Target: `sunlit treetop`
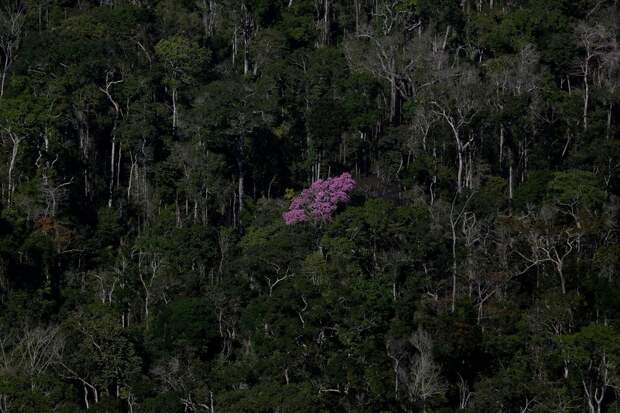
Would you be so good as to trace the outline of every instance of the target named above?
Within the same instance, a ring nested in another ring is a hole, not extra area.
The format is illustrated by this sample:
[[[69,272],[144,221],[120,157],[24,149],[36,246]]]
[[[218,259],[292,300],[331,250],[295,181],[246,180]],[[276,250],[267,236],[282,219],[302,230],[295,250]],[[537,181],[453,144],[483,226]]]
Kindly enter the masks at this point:
[[[288,211],[283,214],[283,219],[287,225],[310,221],[322,223],[331,220],[331,219],[339,204],[347,203],[350,199],[349,194],[356,186],[356,182],[349,173],[344,173],[340,176],[316,181],[308,188],[304,190],[292,200]]]

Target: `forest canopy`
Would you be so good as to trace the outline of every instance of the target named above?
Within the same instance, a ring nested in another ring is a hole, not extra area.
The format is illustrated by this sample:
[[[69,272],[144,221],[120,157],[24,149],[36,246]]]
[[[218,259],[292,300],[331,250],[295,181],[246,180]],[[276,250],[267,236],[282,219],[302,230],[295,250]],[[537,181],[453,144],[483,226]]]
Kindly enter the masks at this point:
[[[0,11],[0,413],[95,412],[159,413],[192,412],[493,412],[620,412],[620,212],[620,13],[614,0],[1,0]]]

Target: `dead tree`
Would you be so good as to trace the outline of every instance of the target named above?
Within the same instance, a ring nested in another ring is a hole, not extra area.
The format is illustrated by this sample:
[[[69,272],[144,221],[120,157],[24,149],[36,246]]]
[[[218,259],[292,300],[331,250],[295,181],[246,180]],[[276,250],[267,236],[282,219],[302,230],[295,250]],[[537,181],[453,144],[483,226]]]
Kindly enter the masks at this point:
[[[45,373],[50,367],[54,363],[59,360],[63,349],[63,342],[59,327],[55,326],[47,327],[33,327],[35,328],[24,327],[20,332],[15,335],[6,334],[0,338],[0,371],[11,371],[14,373],[21,373],[30,380],[31,390],[35,391],[37,387],[36,378]],[[0,412],[10,411],[7,406],[9,402],[9,398],[0,394]]]
[[[455,141],[457,156],[457,193],[461,194],[463,186],[463,171],[467,160],[466,155],[468,150],[474,141],[474,134],[466,134],[466,129],[471,123],[477,114],[477,104],[471,95],[471,91],[467,91],[467,86],[471,81],[475,73],[464,73],[458,76],[463,80],[454,84],[450,89],[454,96],[445,96],[441,99],[434,100],[432,103],[435,113],[444,120],[449,127]]]
[[[7,0],[0,8],[0,50],[2,58],[2,71],[0,77],[0,99],[3,97],[8,73],[13,62],[21,39],[22,31],[25,19],[25,10],[20,1]]]
[[[409,358],[409,365],[407,370],[401,370],[401,381],[404,385],[407,391],[409,398],[412,402],[418,401],[422,401],[423,405],[423,412],[425,412],[426,403],[434,396],[441,394],[445,390],[445,386],[442,380],[440,372],[440,366],[434,361],[432,349],[433,345],[430,334],[420,328],[410,336],[409,342],[415,352]]]
[[[374,28],[369,26],[358,30],[355,38],[350,38],[345,45],[345,52],[350,65],[355,71],[360,69],[386,81],[389,86],[389,119],[391,123],[398,123],[400,112],[400,103],[403,96],[407,95],[406,73],[412,63],[404,49],[411,43],[410,37],[412,32],[421,27],[421,22],[413,14],[399,6],[400,0],[385,0],[376,3],[372,11],[373,19],[377,24]]]
[[[577,228],[555,228],[551,226],[546,215],[550,211],[544,210],[537,216],[531,216],[531,214],[521,218],[524,228],[525,240],[529,250],[526,254],[516,250],[516,253],[525,261],[526,265],[524,269],[520,271],[521,274],[527,272],[530,268],[539,266],[546,263],[551,264],[560,281],[561,290],[563,294],[566,294],[566,279],[564,270],[567,260],[577,248],[582,237],[582,233]]]
[[[455,211],[456,202],[459,195],[455,195],[451,204],[449,220],[450,224],[451,245],[452,259],[452,282],[451,305],[451,312],[455,311],[458,267],[457,266],[457,243],[458,239],[457,234],[457,228],[464,218],[466,214],[466,208],[473,195],[469,196],[459,211]]]
[[[124,81],[122,78],[118,80],[112,80],[114,73],[109,70],[106,74],[105,87],[99,87],[99,90],[104,93],[112,105],[114,112],[114,121],[111,134],[110,172],[108,207],[112,207],[113,196],[115,177],[115,172],[117,169],[115,161],[117,141],[117,128],[119,120],[123,113],[119,104],[113,97],[111,91],[112,86],[122,83]],[[119,144],[118,155],[118,174],[120,173],[121,151],[121,147]]]
[[[6,201],[8,206],[12,205],[12,200],[15,189],[14,174],[18,155],[20,146],[26,137],[15,132],[10,128],[6,128],[3,134],[5,138],[4,140],[9,142],[11,146],[11,152],[7,174],[7,180]]]
[[[67,194],[67,187],[73,183],[73,177],[60,183],[55,182],[54,173],[54,166],[59,158],[57,154],[55,158],[52,162],[46,162],[46,166],[42,167],[41,186],[41,190],[46,206],[44,214],[49,217],[55,217],[59,203],[64,200]],[[37,166],[39,167],[39,160],[42,156],[40,152],[37,162]]]
[[[603,56],[611,50],[615,49],[615,36],[606,27],[601,24],[593,26],[584,23],[577,25],[576,34],[579,44],[583,49],[584,53],[582,58],[578,64],[580,74],[583,79],[584,90],[583,93],[583,101],[582,120],[584,132],[588,127],[588,114],[590,98],[590,91],[593,73],[598,65],[600,65]]]

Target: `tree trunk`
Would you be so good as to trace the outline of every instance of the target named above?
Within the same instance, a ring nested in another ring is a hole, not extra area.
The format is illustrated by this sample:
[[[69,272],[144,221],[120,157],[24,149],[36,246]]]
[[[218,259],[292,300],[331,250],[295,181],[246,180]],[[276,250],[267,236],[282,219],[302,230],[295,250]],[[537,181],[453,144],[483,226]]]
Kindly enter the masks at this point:
[[[148,330],[149,326],[149,321],[150,295],[150,291],[145,279],[141,272],[140,273],[140,280],[142,284],[144,291],[144,302],[145,324],[145,329]],[[141,271],[141,269],[138,270]]]
[[[6,55],[4,61],[2,75],[0,82],[0,98],[2,98],[4,93],[6,79],[8,72],[9,67],[11,63],[11,56],[10,58],[11,51],[12,50],[8,49],[6,50],[5,51]]]
[[[509,208],[512,209],[513,193],[513,184],[514,186],[513,179],[514,181],[513,175],[512,154],[511,150],[509,153],[509,160],[508,158],[509,165],[508,194]]]
[[[397,108],[398,100],[396,84],[396,80],[393,76],[390,79],[390,121],[393,125],[397,123],[397,115],[398,117]]]
[[[172,109],[173,113],[172,120],[172,125],[173,131],[176,130],[177,122],[177,88],[173,86],[172,91]]]
[[[240,167],[239,171],[238,184],[238,194],[239,200],[238,207],[239,215],[243,209],[244,186],[244,181],[243,170],[241,166]]]
[[[457,182],[457,192],[459,195],[462,191],[462,186],[463,164],[463,151],[462,146],[460,142],[457,137],[457,149],[458,161]]]
[[[250,71],[251,67],[250,54],[250,41],[252,34],[254,23],[252,18],[251,13],[248,9],[245,1],[242,1],[241,6],[241,16],[242,20],[241,22],[243,42],[243,55],[244,75],[248,75]]]
[[[237,158],[238,178],[238,195],[239,199],[238,206],[238,213],[237,217],[239,218],[240,214],[243,209],[244,185],[244,178],[245,168],[244,161],[245,157],[244,152],[244,138],[240,136],[238,143],[238,154]]]
[[[201,9],[201,18],[203,26],[205,39],[209,38],[212,33],[215,19],[216,9],[216,4],[215,0],[202,0]]]
[[[588,115],[589,97],[589,62],[587,57],[586,59],[584,71],[584,94],[583,117],[583,128],[585,132],[588,127],[588,120],[587,113]]]
[[[557,269],[561,284],[561,288],[562,294],[566,295],[566,287],[565,278],[563,272],[562,264],[561,263],[557,265]]]
[[[457,241],[456,234],[456,223],[452,215],[453,211],[451,211],[450,222],[451,226],[452,244],[452,281],[451,312],[454,313],[455,309],[456,292],[457,278],[457,262],[456,245]]]
[[[0,98],[2,98],[3,97],[5,82],[6,77],[7,73],[6,69],[7,71],[6,65],[5,67],[2,74],[0,82]]]
[[[18,154],[19,146],[23,138],[17,136],[13,134],[9,133],[9,137],[12,142],[12,147],[11,158],[8,171],[8,184],[7,205],[10,206],[12,201],[12,195],[14,191],[13,175],[14,167],[15,169],[16,159]]]
[[[117,162],[116,173],[116,187],[120,189],[120,172],[121,168],[122,152],[122,147],[119,143],[118,152]]]
[[[244,59],[244,75],[248,74],[250,70],[250,63],[249,52],[248,39],[244,38],[244,53],[243,51]]]
[[[136,167],[136,162],[137,162],[132,153],[130,151],[130,157],[131,163],[130,167],[128,183],[127,192],[127,201],[129,202],[131,198],[132,182],[133,184],[134,174],[134,170]]]
[[[329,44],[330,32],[330,26],[329,17],[330,7],[329,0],[324,0],[324,9],[323,30],[323,45],[326,45],[325,46]]]
[[[88,398],[88,390],[86,386],[87,385],[83,385],[84,397],[84,401],[86,409],[87,410],[89,410],[90,406]]]
[[[355,31],[356,37],[359,33],[360,25],[360,0],[354,0],[355,18]]]
[[[606,140],[609,141],[612,121],[612,113],[613,103],[610,102],[608,105],[607,115],[606,134]]]
[[[110,166],[110,173],[109,190],[109,194],[108,207],[111,208],[113,199],[113,192],[115,173],[115,162],[116,142],[116,138],[115,133],[113,133],[111,145]]]
[[[504,130],[503,125],[500,125],[500,133],[499,152],[499,163],[500,169],[502,166],[503,160],[503,156],[504,136]]]

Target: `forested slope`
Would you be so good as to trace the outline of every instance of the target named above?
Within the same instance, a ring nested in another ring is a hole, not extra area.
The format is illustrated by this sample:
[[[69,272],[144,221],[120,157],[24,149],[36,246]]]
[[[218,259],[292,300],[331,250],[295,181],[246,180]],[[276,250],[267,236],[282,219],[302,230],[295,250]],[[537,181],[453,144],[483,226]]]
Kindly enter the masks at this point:
[[[95,412],[619,412],[620,379],[620,248],[618,241],[620,178],[620,56],[616,0],[1,0],[0,11],[0,413]]]

